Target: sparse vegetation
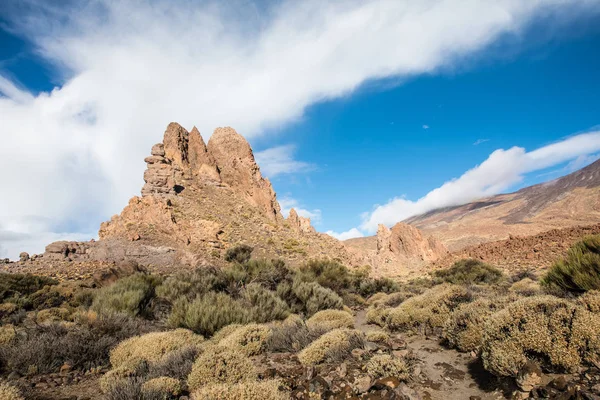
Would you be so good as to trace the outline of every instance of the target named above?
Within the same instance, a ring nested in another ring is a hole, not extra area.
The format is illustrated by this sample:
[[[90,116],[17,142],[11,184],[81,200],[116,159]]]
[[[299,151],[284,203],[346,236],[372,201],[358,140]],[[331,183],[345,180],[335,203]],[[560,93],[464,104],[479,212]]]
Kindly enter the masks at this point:
[[[394,377],[402,381],[405,381],[409,379],[409,369],[405,362],[401,359],[388,354],[374,355],[366,365],[367,373],[374,378],[389,377]]]
[[[4,400],[24,400],[19,390],[13,386],[9,385],[8,383],[0,382],[0,398]]]
[[[362,334],[358,331],[350,329],[339,328],[326,333],[312,343],[298,354],[298,358],[302,364],[309,365],[319,364],[325,361],[338,361],[347,357],[353,349],[362,347],[364,340]]]
[[[466,259],[455,262],[450,268],[439,270],[434,272],[434,276],[444,282],[455,284],[493,284],[499,282],[503,275],[500,270],[490,265],[474,259]]]
[[[282,385],[278,380],[266,380],[255,382],[244,382],[232,385],[228,384],[214,384],[203,387],[192,393],[192,400],[236,400],[240,399],[251,400],[285,400],[289,399],[289,393],[281,389]]]
[[[307,326],[310,328],[320,328],[324,330],[330,330],[338,328],[354,328],[354,319],[352,315],[345,311],[339,310],[323,310],[318,312],[306,321]]]
[[[188,378],[188,385],[191,391],[198,389],[206,385],[223,383],[230,384],[234,384],[245,381],[252,381],[256,380],[257,374],[251,361],[244,355],[236,351],[225,349],[211,349],[202,354],[196,361]]]
[[[249,324],[248,325],[242,326],[236,329],[218,342],[219,346],[241,353],[247,356],[257,355],[263,353],[272,334],[271,329],[265,325]]]
[[[148,275],[139,273],[128,277],[124,278],[105,288],[101,289],[97,296],[95,296],[91,309],[100,314],[106,315],[124,313],[134,316],[142,314],[146,311],[146,308],[154,294],[154,289],[158,282],[158,278]]]
[[[591,290],[600,290],[600,235],[585,238],[572,246],[564,259],[554,264],[541,281],[546,286],[572,293],[582,293]]]

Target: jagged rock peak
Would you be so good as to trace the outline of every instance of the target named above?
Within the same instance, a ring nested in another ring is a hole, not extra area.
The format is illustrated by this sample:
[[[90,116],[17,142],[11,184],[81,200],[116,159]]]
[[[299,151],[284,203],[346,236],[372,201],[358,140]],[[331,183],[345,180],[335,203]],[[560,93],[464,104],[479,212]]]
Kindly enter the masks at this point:
[[[397,256],[404,257],[411,259],[419,259],[423,261],[434,261],[448,253],[446,247],[438,240],[432,236],[425,237],[419,229],[405,223],[399,222],[390,229],[383,225],[379,225],[377,235],[377,253],[390,252]]]
[[[310,218],[302,217],[298,215],[294,208],[292,208],[289,213],[288,219],[287,220],[291,228],[299,232],[314,233],[317,231],[312,227]]]

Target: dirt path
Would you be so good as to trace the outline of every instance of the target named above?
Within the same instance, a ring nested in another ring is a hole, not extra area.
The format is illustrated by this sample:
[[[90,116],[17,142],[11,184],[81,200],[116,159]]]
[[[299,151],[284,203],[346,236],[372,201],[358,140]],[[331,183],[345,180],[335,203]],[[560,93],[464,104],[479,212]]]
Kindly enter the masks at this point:
[[[398,337],[407,342],[407,347],[419,360],[414,372],[415,381],[411,386],[426,400],[472,399],[491,400],[506,399],[507,395],[498,386],[497,379],[483,368],[478,358],[465,353],[460,353],[454,350],[446,348],[440,345],[437,339],[425,338],[421,336],[409,336],[400,334]],[[356,312],[355,319],[355,328],[363,332],[380,329],[378,326],[366,324],[366,310]]]

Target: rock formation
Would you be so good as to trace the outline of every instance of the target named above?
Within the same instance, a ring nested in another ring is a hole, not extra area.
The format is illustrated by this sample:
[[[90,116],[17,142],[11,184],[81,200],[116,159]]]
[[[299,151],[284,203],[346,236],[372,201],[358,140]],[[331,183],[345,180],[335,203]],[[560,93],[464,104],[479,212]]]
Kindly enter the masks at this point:
[[[390,229],[380,224],[378,228],[377,237],[377,253],[382,254],[391,253],[396,257],[414,261],[431,262],[445,256],[448,252],[444,245],[438,240],[432,236],[424,237],[421,231],[414,227],[400,222],[395,225]]]
[[[288,219],[287,220],[290,226],[293,229],[300,232],[305,232],[316,233],[314,227],[312,227],[310,218],[297,216],[298,215],[294,208],[292,208],[289,213]]]

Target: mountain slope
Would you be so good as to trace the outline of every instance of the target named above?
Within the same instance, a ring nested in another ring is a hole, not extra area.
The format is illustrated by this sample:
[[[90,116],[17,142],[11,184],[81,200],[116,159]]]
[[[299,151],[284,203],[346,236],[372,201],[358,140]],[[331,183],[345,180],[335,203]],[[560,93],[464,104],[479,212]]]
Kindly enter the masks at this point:
[[[407,219],[406,222],[438,238],[452,251],[481,243],[508,238],[511,235],[527,236],[554,229],[585,225],[600,222],[600,159],[589,166],[555,180],[527,187],[513,193],[494,196],[459,206],[440,209]]]

